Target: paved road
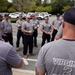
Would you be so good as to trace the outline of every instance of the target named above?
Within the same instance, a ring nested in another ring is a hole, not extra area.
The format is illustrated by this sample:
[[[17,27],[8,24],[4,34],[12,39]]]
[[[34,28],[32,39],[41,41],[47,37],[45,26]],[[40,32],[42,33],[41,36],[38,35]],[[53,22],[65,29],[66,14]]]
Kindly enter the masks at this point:
[[[38,48],[34,47],[33,50],[33,51],[35,54],[35,56],[28,56],[27,63],[26,62],[27,65],[24,64],[22,68],[22,70],[26,70],[30,72],[31,70],[34,74],[35,67],[33,66],[35,66],[35,62],[36,62],[39,51],[41,47],[41,43],[42,39],[41,40],[42,34],[41,30],[40,32],[40,27],[38,30]],[[16,40],[17,28],[15,23],[12,23],[13,31],[13,35],[14,41],[13,39],[14,43],[14,47],[16,48]],[[23,59],[23,48],[22,39],[20,42],[20,49],[21,50],[17,51],[20,55],[20,57],[21,55]],[[55,16],[53,16],[49,18],[49,22],[52,23],[52,22],[55,18]],[[44,22],[44,20],[40,20],[40,24],[41,26]],[[25,61],[25,60],[24,59],[24,61]]]

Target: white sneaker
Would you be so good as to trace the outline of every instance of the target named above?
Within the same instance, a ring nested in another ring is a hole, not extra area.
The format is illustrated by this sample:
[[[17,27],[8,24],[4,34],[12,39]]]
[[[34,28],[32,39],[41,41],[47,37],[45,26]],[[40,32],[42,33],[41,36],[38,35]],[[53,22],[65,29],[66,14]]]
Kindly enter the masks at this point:
[[[26,55],[24,55],[24,58],[27,59],[29,57]]]

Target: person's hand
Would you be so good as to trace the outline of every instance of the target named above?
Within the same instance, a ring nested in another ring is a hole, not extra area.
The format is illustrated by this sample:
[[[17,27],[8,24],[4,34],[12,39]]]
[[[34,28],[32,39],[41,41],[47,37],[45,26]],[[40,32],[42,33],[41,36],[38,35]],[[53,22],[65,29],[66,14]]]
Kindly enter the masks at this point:
[[[3,34],[4,37],[8,35],[4,34]]]
[[[18,24],[18,28],[21,28],[23,26],[19,25]]]
[[[40,26],[41,25],[37,25],[38,29]]]
[[[50,32],[48,32],[46,33],[50,35]]]
[[[30,35],[32,32],[33,31],[29,31]]]

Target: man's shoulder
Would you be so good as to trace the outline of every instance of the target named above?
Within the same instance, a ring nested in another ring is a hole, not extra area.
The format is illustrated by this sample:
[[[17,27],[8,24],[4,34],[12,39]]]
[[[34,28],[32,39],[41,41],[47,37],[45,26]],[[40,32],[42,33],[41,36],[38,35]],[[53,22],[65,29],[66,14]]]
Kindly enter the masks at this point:
[[[44,45],[41,49],[45,52],[48,50],[51,50],[58,47],[59,49],[59,45],[61,45],[63,40],[61,39],[59,39],[59,40],[51,42],[48,43]]]
[[[0,45],[1,49],[3,46],[3,50],[4,49],[10,50],[12,48],[12,44],[11,46],[10,44],[3,41],[0,41],[1,44]]]

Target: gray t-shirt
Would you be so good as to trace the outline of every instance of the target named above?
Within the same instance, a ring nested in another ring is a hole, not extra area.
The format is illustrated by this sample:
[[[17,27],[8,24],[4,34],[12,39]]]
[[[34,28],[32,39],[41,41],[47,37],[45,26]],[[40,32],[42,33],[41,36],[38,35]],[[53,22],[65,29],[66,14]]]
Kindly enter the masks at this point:
[[[12,28],[11,21],[9,19],[8,21],[4,20],[2,22],[4,30],[4,33],[11,33],[12,32]]]
[[[22,26],[22,30],[33,31],[34,27],[32,23],[30,22],[26,22],[28,21],[24,22]],[[26,35],[32,35],[34,33],[28,34],[30,33],[23,33]]]
[[[25,20],[17,20],[16,23],[17,26],[20,25],[22,26],[24,21]],[[17,28],[20,30],[21,30],[21,28]]]
[[[58,19],[60,20],[57,19],[53,21],[52,26],[53,24],[55,28],[59,29],[60,25],[61,27],[62,20]]]
[[[41,28],[47,32],[50,32],[51,27],[52,28],[50,23],[44,23]]]
[[[43,46],[40,51],[38,57],[38,59],[35,65],[37,68],[44,70],[47,72],[47,75],[75,75],[75,40],[62,39],[52,42],[49,43]]]
[[[57,33],[56,36],[60,36],[58,37],[62,38],[62,26],[61,24],[60,28],[59,28]]]
[[[19,55],[20,54],[17,54],[16,50],[8,43],[6,43],[2,41],[0,41],[0,75],[12,75],[11,67],[10,69],[9,66],[10,65],[14,67],[17,67],[20,63],[22,59],[21,58]]]
[[[31,19],[30,22],[36,27],[39,23],[39,22],[36,18],[35,20]]]

